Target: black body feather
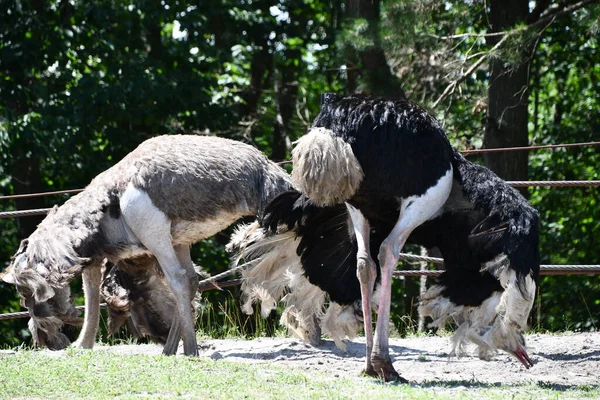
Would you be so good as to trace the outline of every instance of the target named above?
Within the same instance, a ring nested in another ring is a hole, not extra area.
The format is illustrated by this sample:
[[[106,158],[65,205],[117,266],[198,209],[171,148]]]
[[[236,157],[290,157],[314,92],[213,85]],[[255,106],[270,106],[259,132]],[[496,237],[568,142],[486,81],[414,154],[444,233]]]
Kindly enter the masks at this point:
[[[332,300],[340,304],[349,304],[361,298],[359,282],[356,276],[356,263],[357,245],[347,211],[346,206],[342,204],[328,207],[320,207],[316,205],[307,197],[296,191],[288,191],[279,195],[267,206],[265,215],[261,221],[261,226],[272,233],[276,233],[280,225],[285,226],[286,230],[295,231],[300,240],[297,250],[297,254],[300,258],[306,276],[311,283],[319,287],[328,294]],[[376,252],[383,239],[376,235],[371,242],[371,250]]]

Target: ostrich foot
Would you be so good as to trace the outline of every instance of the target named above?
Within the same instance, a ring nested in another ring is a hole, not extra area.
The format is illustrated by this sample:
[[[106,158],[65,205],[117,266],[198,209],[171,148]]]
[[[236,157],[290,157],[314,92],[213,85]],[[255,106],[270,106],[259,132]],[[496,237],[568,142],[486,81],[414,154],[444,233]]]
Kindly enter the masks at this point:
[[[375,376],[384,381],[385,382],[408,383],[408,380],[400,376],[395,370],[389,357],[384,358],[376,357],[372,357],[372,372],[375,374],[369,376]],[[365,372],[369,375],[369,370]]]

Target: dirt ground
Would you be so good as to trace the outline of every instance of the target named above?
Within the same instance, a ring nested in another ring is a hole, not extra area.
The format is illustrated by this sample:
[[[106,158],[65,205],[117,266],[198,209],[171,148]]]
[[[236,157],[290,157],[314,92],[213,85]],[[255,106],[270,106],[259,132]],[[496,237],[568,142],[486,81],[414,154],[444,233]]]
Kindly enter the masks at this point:
[[[500,353],[491,361],[481,361],[472,352],[460,358],[448,357],[451,348],[450,337],[416,337],[390,340],[391,355],[395,368],[403,377],[416,384],[430,383],[456,385],[474,384],[485,385],[515,385],[532,384],[565,389],[581,385],[600,386],[600,333],[576,333],[556,335],[535,334],[526,336],[529,353],[535,364],[528,371],[515,359],[505,353]],[[337,377],[358,378],[364,362],[364,338],[359,338],[347,343],[346,353],[338,349],[331,340],[326,340],[318,347],[312,347],[294,338],[262,338],[253,340],[208,340],[200,342],[200,356],[244,363],[263,363],[297,369],[309,373],[313,371]],[[106,349],[124,354],[161,354],[162,347],[157,345],[118,345]],[[181,347],[178,354],[182,353]]]

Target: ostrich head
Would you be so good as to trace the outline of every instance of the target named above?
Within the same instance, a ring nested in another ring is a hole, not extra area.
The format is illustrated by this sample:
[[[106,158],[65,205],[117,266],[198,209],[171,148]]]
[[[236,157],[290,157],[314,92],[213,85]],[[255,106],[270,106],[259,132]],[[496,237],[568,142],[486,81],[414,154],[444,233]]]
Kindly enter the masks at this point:
[[[3,281],[15,285],[20,297],[21,306],[26,307],[31,318],[28,325],[36,345],[45,346],[53,350],[59,350],[68,346],[71,342],[60,330],[63,324],[80,325],[82,321],[78,316],[70,297],[70,288],[68,283],[52,282],[57,277],[44,262],[38,261],[28,252],[29,240],[24,239],[9,266],[0,276]],[[76,271],[71,269],[68,274],[72,274]]]

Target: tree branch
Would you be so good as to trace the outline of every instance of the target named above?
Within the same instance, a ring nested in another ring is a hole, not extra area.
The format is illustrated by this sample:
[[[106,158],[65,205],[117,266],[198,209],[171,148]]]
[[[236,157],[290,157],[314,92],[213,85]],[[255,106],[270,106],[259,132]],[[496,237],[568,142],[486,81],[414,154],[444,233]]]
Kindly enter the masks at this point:
[[[454,35],[442,36],[431,34],[425,34],[422,36],[430,37],[441,40],[449,40],[465,38],[483,38],[496,37],[516,34],[516,33],[542,25],[546,22],[566,14],[571,13],[594,3],[600,3],[600,0],[584,0],[574,3],[564,2],[562,6],[550,9],[547,8],[551,0],[543,0],[538,3],[527,19],[527,25],[509,31],[486,33],[467,33]],[[542,15],[546,10],[547,14]]]
[[[442,36],[437,35],[433,34],[425,34],[424,36],[442,40],[449,40],[465,38],[482,38],[502,36],[506,35],[506,32],[493,32],[491,33],[467,33],[454,35]]]
[[[566,14],[571,13],[588,5],[596,3],[600,3],[600,0],[583,0],[572,4],[566,3],[561,7],[552,9],[536,21],[524,27],[517,28],[510,31],[502,32],[495,34],[468,34],[474,37],[488,36],[503,36],[502,39],[495,44],[492,49],[483,55],[464,73],[457,79],[450,83],[439,97],[433,104],[434,108],[438,106],[440,102],[446,99],[449,95],[453,93],[457,86],[461,83],[481,65],[493,51],[497,50],[508,38],[522,31],[544,25],[540,32],[542,32],[546,29],[559,17]],[[540,10],[535,11],[538,7],[533,11],[538,12],[543,12]],[[464,35],[454,35],[456,36],[464,37]],[[536,42],[536,46],[539,41],[539,37]]]
[[[530,12],[526,20],[527,24],[530,24],[534,22],[540,18],[541,14],[547,10],[550,5],[552,0],[540,0],[536,2],[536,4],[535,8]]]
[[[559,17],[563,15],[571,13],[587,6],[588,5],[596,3],[600,3],[600,0],[583,0],[576,3],[570,4],[566,3],[563,7],[550,9],[547,14],[541,16],[541,18],[534,22],[521,29],[528,29],[542,25],[551,20]]]
[[[449,84],[444,91],[440,96],[433,104],[433,108],[437,107],[438,104],[442,101],[461,83],[481,65],[487,58],[490,53],[498,49],[510,36],[506,35],[497,43],[493,46],[491,50],[482,56],[464,73],[457,79]]]

